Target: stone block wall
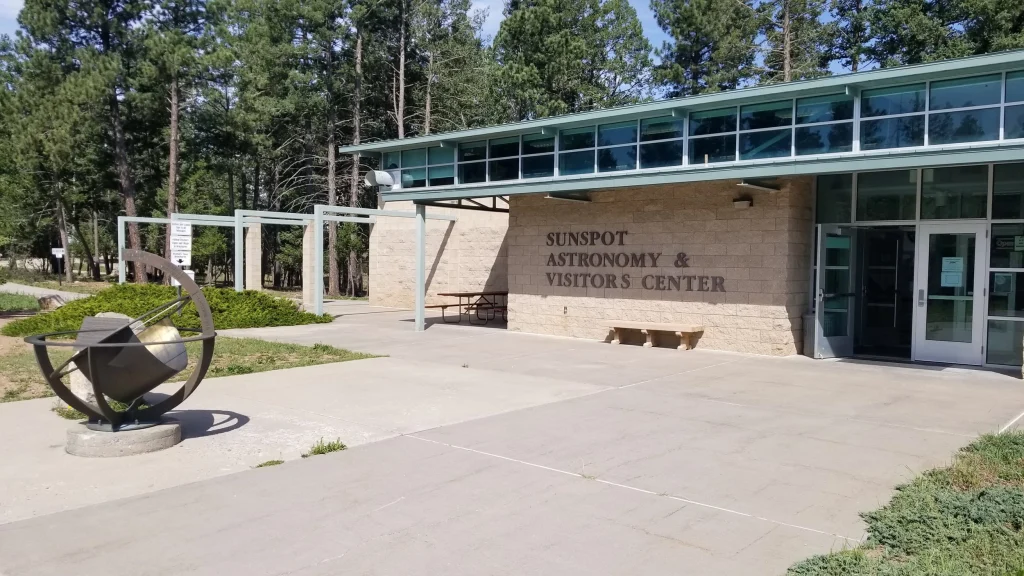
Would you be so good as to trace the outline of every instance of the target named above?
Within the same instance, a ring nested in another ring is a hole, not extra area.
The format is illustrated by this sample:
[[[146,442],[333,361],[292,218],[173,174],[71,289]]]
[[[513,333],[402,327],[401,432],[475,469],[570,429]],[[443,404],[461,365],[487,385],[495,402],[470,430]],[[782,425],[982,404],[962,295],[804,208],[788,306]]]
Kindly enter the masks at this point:
[[[602,320],[699,323],[706,328],[696,347],[775,355],[798,354],[802,347],[802,317],[808,305],[812,222],[811,178],[785,179],[782,190],[774,193],[736,186],[736,180],[592,192],[590,203],[569,202],[536,196],[512,196],[508,233],[509,330],[598,339],[608,337]],[[753,207],[738,210],[732,202],[739,197],[750,197]]]
[[[457,216],[458,222],[427,220],[426,235],[426,255],[427,305],[452,300],[435,296],[440,292],[507,290],[507,250],[508,214],[432,207],[426,209],[428,214],[447,214]],[[413,308],[415,299],[415,219],[379,217],[370,232],[369,300],[371,305],[401,308]],[[383,209],[412,212],[416,209],[412,202],[387,202]]]

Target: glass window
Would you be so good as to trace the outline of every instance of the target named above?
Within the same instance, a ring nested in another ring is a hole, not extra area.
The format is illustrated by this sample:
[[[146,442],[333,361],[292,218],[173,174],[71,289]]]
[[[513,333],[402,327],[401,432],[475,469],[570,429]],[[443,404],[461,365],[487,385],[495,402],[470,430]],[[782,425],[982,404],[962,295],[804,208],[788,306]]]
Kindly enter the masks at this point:
[[[1010,106],[1005,107],[1005,118],[1004,137],[1007,139],[1024,138],[1024,105]]]
[[[999,164],[994,166],[993,183],[993,200],[992,215],[993,219],[1019,219],[1024,218],[1024,163],[1015,163],[1011,164]]]
[[[519,157],[496,160],[489,161],[490,169],[489,181],[494,181],[513,180],[519,178]]]
[[[400,167],[400,152],[384,152],[383,169],[388,170],[396,169]]]
[[[402,160],[402,167],[405,168],[422,166],[426,164],[426,149],[414,149],[412,150],[405,150],[401,152]]]
[[[486,158],[487,145],[486,141],[480,140],[482,141],[463,143],[459,145],[459,161],[464,162],[478,160],[482,160]]]
[[[793,104],[792,100],[743,106],[740,112],[740,130],[746,130],[772,128],[793,125]]]
[[[429,167],[428,174],[429,186],[442,186],[454,184],[454,165],[444,165],[442,166]]]
[[[637,150],[636,146],[621,146],[623,147],[603,148],[598,151],[598,171],[605,172],[636,169]]]
[[[803,155],[848,152],[852,150],[853,125],[850,121],[845,123],[829,124],[801,127],[797,127],[795,132],[796,144],[796,155]]]
[[[999,104],[1002,79],[1001,74],[996,74],[976,77],[931,82],[929,104],[929,110],[937,110]]]
[[[454,148],[433,147],[428,149],[428,156],[429,164],[433,165],[436,164],[445,164],[454,162]]]
[[[989,298],[989,308],[988,312],[990,316],[1024,318],[1024,273],[1018,272],[996,272],[990,272],[990,279],[989,284],[991,291]]]
[[[917,116],[901,117],[867,121],[861,121],[861,150],[867,150],[920,146],[924,145],[924,115]]]
[[[523,135],[522,150],[523,155],[545,153],[554,153],[554,137],[541,134]]]
[[[737,128],[737,119],[736,115],[737,109],[733,107],[721,109],[691,113],[689,116],[689,132],[691,136],[695,136],[735,131]]]
[[[863,91],[861,117],[869,117],[918,112],[923,112],[925,108],[925,83],[903,86]]]
[[[475,163],[459,164],[459,180],[460,184],[468,184],[485,182],[487,178],[486,171],[486,162],[473,162]]]
[[[1024,224],[993,224],[991,233],[992,239],[990,246],[990,268],[1024,268]]]
[[[411,188],[426,187],[426,168],[415,168],[417,169],[403,170],[401,173],[401,188]],[[404,153],[403,151],[403,161],[404,159]]]
[[[1014,366],[1021,366],[1022,352],[1024,340],[1024,322],[1001,320],[988,320],[987,362],[991,364]]]
[[[590,150],[577,152],[563,153],[559,155],[559,174],[564,175],[587,174],[594,172],[594,152]]]
[[[854,98],[843,94],[798,99],[796,105],[796,124],[803,124],[849,120],[853,119]]]
[[[526,178],[549,177],[554,175],[554,154],[549,155],[522,157],[522,178]]]
[[[622,123],[600,125],[598,128],[598,146],[608,146],[635,143],[637,140],[637,122],[624,122]]]
[[[489,140],[490,150],[490,158],[499,158],[519,155],[519,136]]]
[[[792,130],[787,128],[782,130],[762,131],[746,133],[740,133],[740,159],[745,160],[791,156]]]
[[[857,198],[857,221],[883,221],[916,220],[917,176],[917,170],[902,170],[900,171],[870,172],[858,174]]]
[[[563,151],[594,147],[595,140],[594,137],[594,127],[579,128],[560,131],[560,137],[559,148]]]
[[[992,140],[997,140],[999,136],[1000,108],[989,108],[976,110],[931,114],[929,120],[929,145],[935,145]]]
[[[640,124],[640,142],[681,138],[685,136],[685,123],[684,119],[667,116],[663,117],[642,120]]]
[[[848,223],[851,219],[851,214],[853,179],[853,174],[818,175],[816,185],[816,223]]]
[[[988,176],[988,165],[951,167],[924,169],[922,173],[921,219],[932,219],[986,218],[987,214]]]
[[[1007,103],[1012,102],[1024,102],[1024,71],[1019,71],[1006,74],[1006,93],[1005,100]]]
[[[690,164],[699,164],[732,161],[736,160],[736,134],[731,134],[724,136],[691,139],[689,143],[689,160]]]
[[[683,140],[668,141],[648,144],[641,144],[639,150],[640,168],[656,168],[681,165],[683,157]]]

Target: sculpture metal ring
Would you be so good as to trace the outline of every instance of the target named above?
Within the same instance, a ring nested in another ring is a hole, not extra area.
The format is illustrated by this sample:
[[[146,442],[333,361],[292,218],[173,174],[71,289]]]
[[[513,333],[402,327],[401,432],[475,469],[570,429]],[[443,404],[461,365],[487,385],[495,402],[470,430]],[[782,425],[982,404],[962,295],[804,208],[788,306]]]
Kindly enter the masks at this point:
[[[178,391],[153,405],[141,408],[136,407],[141,397],[134,402],[127,412],[119,412],[113,409],[106,399],[100,378],[94,376],[90,379],[95,395],[96,407],[75,395],[62,381],[61,369],[71,363],[74,356],[54,371],[48,351],[48,347],[73,347],[82,345],[73,341],[54,341],[49,338],[82,334],[88,330],[58,332],[26,337],[25,341],[33,345],[36,358],[44,377],[57,396],[71,407],[85,414],[89,419],[91,425],[98,426],[105,421],[114,432],[133,424],[140,427],[157,423],[163,414],[175,408],[191,395],[205,376],[212,359],[216,334],[210,308],[199,286],[183,270],[167,260],[154,254],[138,250],[123,250],[122,266],[127,261],[158,269],[178,282],[182,290],[195,306],[199,316],[200,328],[177,328],[181,331],[199,333],[199,335],[167,342],[90,343],[85,350],[91,374],[95,374],[90,348],[122,348],[202,341],[200,355],[190,376]],[[184,295],[178,299],[146,313],[128,324],[135,323],[161,309],[186,300]]]

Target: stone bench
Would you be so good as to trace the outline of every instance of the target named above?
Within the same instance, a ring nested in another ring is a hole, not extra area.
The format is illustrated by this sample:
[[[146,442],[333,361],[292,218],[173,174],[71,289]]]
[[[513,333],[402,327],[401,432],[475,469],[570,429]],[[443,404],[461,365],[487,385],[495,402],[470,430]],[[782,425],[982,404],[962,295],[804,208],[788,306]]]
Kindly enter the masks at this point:
[[[667,323],[622,321],[606,321],[602,323],[611,331],[613,337],[611,344],[620,344],[622,340],[622,330],[638,330],[647,338],[643,347],[654,347],[654,332],[672,332],[680,338],[679,350],[691,350],[696,340],[696,336],[704,331],[704,327],[700,325]]]

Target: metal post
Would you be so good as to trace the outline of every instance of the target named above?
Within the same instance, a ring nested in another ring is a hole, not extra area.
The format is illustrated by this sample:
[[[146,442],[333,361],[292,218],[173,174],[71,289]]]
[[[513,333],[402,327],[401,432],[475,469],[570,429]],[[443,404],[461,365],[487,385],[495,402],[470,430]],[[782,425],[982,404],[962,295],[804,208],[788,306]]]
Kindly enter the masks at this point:
[[[421,204],[416,204],[416,272],[415,287],[416,291],[415,300],[415,331],[425,331],[425,235],[426,206]]]
[[[314,264],[314,281],[316,285],[313,296],[314,300],[314,310],[317,315],[323,315],[323,309],[324,300],[323,277],[323,254],[324,250],[323,229],[324,222],[322,208],[317,205],[314,210],[314,248],[313,252]]]
[[[244,234],[243,217],[241,211],[236,211],[235,216],[235,231],[234,235],[235,263],[235,289],[238,293],[244,289],[244,266],[243,262],[244,256]]]
[[[118,267],[119,283],[123,285],[126,281],[126,271],[125,262],[123,257],[123,253],[125,246],[125,226],[126,224],[123,216],[118,216],[117,227],[117,241]]]

